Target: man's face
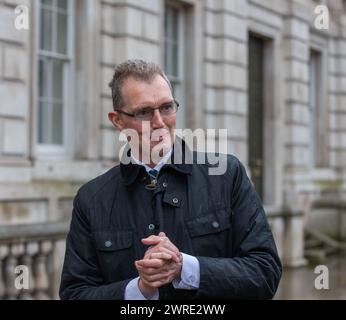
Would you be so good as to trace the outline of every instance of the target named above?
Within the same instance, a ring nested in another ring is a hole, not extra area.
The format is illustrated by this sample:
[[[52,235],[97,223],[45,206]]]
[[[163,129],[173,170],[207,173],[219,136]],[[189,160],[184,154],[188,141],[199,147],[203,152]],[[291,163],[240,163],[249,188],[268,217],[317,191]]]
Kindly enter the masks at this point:
[[[176,113],[169,116],[162,117],[158,109],[154,113],[153,118],[149,121],[142,121],[130,116],[116,112],[109,112],[109,120],[121,131],[127,129],[135,130],[138,134],[138,144],[131,138],[130,144],[136,158],[143,161],[143,154],[150,150],[151,154],[155,150],[162,149],[164,154],[171,148],[174,141],[174,130],[176,126]],[[127,78],[123,84],[122,91],[123,99],[126,105],[120,110],[132,114],[145,107],[156,108],[173,101],[172,93],[168,84],[160,75],[156,75],[151,82],[146,82],[137,80],[132,77]]]

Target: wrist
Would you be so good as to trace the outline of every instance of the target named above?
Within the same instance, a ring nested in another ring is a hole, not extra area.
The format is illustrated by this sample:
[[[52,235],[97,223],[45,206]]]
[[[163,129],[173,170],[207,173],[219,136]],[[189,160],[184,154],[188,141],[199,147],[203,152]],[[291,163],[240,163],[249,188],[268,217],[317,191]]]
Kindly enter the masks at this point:
[[[155,293],[157,289],[149,286],[144,283],[140,278],[138,282],[138,287],[142,294],[145,298],[150,299]]]
[[[174,279],[178,281],[181,281],[182,265],[182,263],[180,263],[179,262],[178,267],[176,271]]]

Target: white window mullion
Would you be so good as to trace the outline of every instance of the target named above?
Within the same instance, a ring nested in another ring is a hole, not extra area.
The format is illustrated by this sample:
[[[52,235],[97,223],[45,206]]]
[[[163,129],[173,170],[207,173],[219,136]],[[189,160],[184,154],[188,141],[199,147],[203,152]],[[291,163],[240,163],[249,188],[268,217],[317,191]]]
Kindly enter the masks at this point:
[[[178,17],[178,37],[177,41],[178,53],[178,62],[179,62],[177,66],[179,82],[179,87],[181,103],[184,104],[185,100],[184,84],[183,81],[184,81],[183,77],[185,66],[184,52],[185,48],[185,33],[184,16],[181,11]],[[185,115],[183,119],[185,125]]]
[[[63,90],[64,94],[64,102],[62,107],[63,131],[62,140],[63,138],[63,144],[67,147],[65,148],[69,148],[69,142],[70,142],[68,138],[70,135],[69,136],[69,131],[70,114],[67,112],[68,110],[67,106],[70,105],[69,96],[69,83],[68,79],[69,77],[70,65],[65,64],[64,67],[64,72],[63,76],[64,82]]]
[[[48,128],[52,128],[52,105],[53,103],[52,99],[53,95],[53,83],[52,79],[53,71],[53,67],[52,60],[48,59],[48,71],[49,69],[48,78],[48,101],[47,106],[48,110],[47,115],[48,113]],[[52,141],[52,131],[50,130],[49,129],[47,133],[48,135],[48,141]]]
[[[52,52],[57,52],[57,10],[56,12],[57,5],[56,0],[53,0],[53,8],[52,25]]]
[[[73,137],[70,131],[73,126],[74,117],[74,113],[72,108],[68,109],[68,106],[72,106],[73,102],[71,98],[74,92],[75,76],[74,72],[73,72],[75,64],[74,53],[75,48],[74,43],[74,26],[75,8],[74,1],[69,0],[67,6],[67,27],[70,32],[70,36],[67,40],[67,53],[70,59],[69,64],[66,68],[65,73],[65,81],[64,92],[65,96],[64,115],[64,125],[65,123],[64,132],[64,140],[67,150],[72,151],[73,143],[69,137]],[[67,78],[71,81],[69,83]]]

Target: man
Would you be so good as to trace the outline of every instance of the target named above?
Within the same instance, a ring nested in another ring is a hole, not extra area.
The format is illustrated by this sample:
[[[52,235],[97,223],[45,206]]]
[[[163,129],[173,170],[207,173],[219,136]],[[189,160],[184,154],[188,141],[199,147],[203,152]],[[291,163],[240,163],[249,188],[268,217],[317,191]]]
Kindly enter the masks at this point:
[[[209,164],[185,163],[185,151],[181,152],[182,162],[175,162],[175,156],[186,145],[174,135],[178,105],[174,99],[169,81],[157,65],[139,60],[129,60],[117,66],[111,83],[114,111],[109,113],[109,119],[118,130],[126,133],[130,148],[127,154],[132,162],[121,164],[83,186],[75,198],[71,225],[67,240],[66,253],[59,296],[63,299],[267,299],[274,297],[281,275],[281,265],[262,205],[251,184],[241,163],[234,156],[227,156],[227,169],[223,175],[208,175]],[[156,150],[156,160],[152,155]]]

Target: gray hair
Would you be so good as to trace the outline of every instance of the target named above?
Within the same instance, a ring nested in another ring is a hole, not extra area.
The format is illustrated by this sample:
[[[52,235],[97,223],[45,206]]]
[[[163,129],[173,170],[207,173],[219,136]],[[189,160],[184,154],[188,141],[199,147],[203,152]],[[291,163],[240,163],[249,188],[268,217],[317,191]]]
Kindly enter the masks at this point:
[[[112,81],[108,84],[112,91],[112,95],[113,105],[114,110],[120,109],[125,105],[124,99],[122,95],[122,87],[125,80],[130,77],[146,82],[151,82],[156,75],[162,76],[169,86],[172,92],[172,87],[170,82],[168,78],[157,64],[137,59],[131,59],[133,60],[128,60],[118,65],[115,69]]]

